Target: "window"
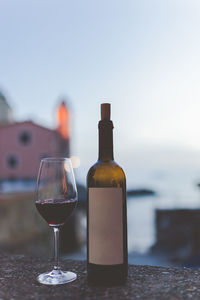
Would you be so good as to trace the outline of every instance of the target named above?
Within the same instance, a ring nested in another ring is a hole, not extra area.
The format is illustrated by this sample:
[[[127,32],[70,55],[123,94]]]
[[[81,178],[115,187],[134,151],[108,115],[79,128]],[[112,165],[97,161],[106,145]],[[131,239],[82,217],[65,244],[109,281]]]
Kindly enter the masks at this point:
[[[19,138],[19,140],[21,144],[26,145],[30,144],[31,140],[31,134],[27,131],[22,131],[24,132],[20,133]]]
[[[14,155],[10,155],[7,159],[7,164],[9,168],[14,169],[16,168],[18,164],[18,160],[16,156]]]

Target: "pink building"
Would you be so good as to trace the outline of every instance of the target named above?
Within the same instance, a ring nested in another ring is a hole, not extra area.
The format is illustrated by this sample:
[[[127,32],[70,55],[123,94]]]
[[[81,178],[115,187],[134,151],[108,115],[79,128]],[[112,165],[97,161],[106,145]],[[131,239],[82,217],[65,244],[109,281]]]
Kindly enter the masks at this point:
[[[51,130],[36,124],[30,121],[26,121],[24,122],[3,124],[0,128],[0,180],[14,180],[35,179],[38,171],[40,160],[45,157],[50,157],[69,156],[69,141],[68,118],[68,112],[63,101],[57,112],[58,120],[58,125],[55,130]]]

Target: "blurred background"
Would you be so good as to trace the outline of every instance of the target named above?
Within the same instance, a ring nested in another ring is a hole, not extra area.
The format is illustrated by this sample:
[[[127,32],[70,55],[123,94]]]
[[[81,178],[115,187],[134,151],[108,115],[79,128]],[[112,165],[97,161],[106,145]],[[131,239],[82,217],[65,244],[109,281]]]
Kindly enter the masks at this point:
[[[200,109],[200,23],[199,14],[200,4],[198,0],[142,0],[138,1],[128,0],[75,1],[53,0],[15,1],[0,1],[0,217],[0,249],[20,254],[47,255],[51,253],[49,228],[36,211],[34,205],[35,182],[40,159],[47,156],[71,156],[79,190],[79,206],[62,231],[61,248],[64,257],[71,257],[85,259],[85,183],[88,169],[98,158],[98,135],[97,126],[100,115],[100,103],[110,102],[112,107],[112,119],[114,123],[114,147],[115,159],[123,168],[127,177],[127,187],[129,258],[129,263],[158,265],[195,266],[200,265],[200,121],[199,117]]]

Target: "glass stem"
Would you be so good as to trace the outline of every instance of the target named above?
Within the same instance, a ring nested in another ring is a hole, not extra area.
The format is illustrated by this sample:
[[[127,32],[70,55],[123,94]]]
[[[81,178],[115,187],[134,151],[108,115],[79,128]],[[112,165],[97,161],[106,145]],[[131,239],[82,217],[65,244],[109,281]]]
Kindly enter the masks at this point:
[[[55,261],[54,266],[54,270],[60,270],[59,259],[59,228],[57,227],[53,227],[54,233],[54,257]]]

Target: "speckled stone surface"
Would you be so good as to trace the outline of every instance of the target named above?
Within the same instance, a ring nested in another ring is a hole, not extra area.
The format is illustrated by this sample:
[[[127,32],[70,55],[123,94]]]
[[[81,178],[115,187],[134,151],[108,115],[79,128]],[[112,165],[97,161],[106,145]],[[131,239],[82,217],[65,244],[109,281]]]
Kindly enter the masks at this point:
[[[52,265],[50,261],[16,255],[0,255],[0,299],[39,299],[43,300],[48,299],[91,299],[95,300],[106,299],[112,300],[125,299],[157,299],[161,300],[168,299],[200,299],[200,270],[196,269],[176,268],[171,268],[144,266],[139,266],[129,265],[129,276],[126,284],[122,286],[105,288],[103,287],[92,287],[88,285],[86,275],[86,261],[77,261],[67,260],[62,262],[63,269],[67,269],[78,273],[78,279],[71,283],[58,286],[45,286],[37,283],[36,278],[39,273],[50,270]]]

